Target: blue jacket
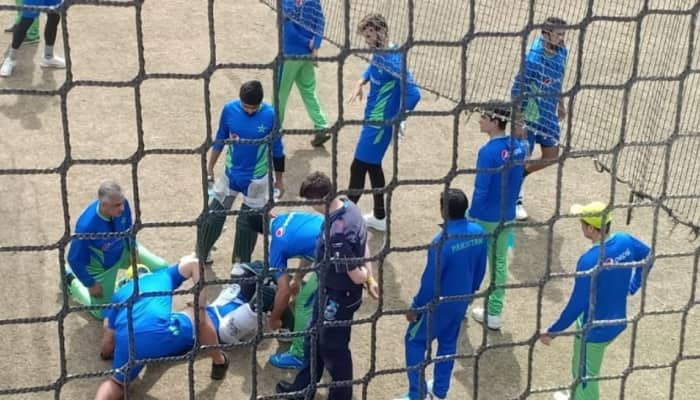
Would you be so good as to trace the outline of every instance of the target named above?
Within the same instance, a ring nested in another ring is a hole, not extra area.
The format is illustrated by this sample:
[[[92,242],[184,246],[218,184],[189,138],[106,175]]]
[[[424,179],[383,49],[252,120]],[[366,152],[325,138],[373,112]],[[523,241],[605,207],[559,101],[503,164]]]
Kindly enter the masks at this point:
[[[602,257],[604,264],[599,268],[595,281],[595,305],[593,318],[589,318],[589,304],[591,300],[592,278],[595,274],[595,270],[599,265],[601,246],[597,244],[593,246],[579,258],[576,270],[577,274],[573,291],[568,303],[562,312],[558,320],[549,327],[548,332],[562,332],[580,317],[583,324],[613,320],[622,320],[626,319],[627,296],[636,293],[642,284],[643,269],[650,261],[646,259],[650,251],[649,247],[636,238],[626,233],[620,233],[613,234],[606,240]],[[611,341],[621,333],[626,327],[626,322],[620,322],[613,325],[602,326],[593,328],[589,331],[586,340],[593,343],[599,343]],[[643,261],[643,265],[633,268],[627,268],[618,264],[637,262]]]
[[[477,170],[469,217],[489,222],[510,221],[515,219],[515,210],[518,197],[524,178],[524,161],[527,154],[527,149],[521,141],[509,136],[494,137],[479,149],[477,160]],[[505,184],[505,193],[502,189]]]
[[[441,243],[444,231],[437,234],[431,243],[428,253],[428,257],[419,290],[412,301],[411,308],[420,308],[432,301],[435,296],[435,281],[439,267],[441,282],[439,295],[442,297],[474,294],[479,288],[485,275],[487,259],[487,242],[484,230],[477,224],[464,219],[448,221],[446,227],[447,237],[445,241]],[[468,299],[463,301],[452,301],[439,304],[432,315],[440,315],[451,316],[455,313],[465,314],[469,303]],[[459,234],[463,237],[453,237]]]
[[[325,18],[320,0],[284,0],[283,5],[283,50],[285,55],[308,55],[312,52],[309,43],[313,41],[313,48],[316,49],[320,48],[325,27]]]

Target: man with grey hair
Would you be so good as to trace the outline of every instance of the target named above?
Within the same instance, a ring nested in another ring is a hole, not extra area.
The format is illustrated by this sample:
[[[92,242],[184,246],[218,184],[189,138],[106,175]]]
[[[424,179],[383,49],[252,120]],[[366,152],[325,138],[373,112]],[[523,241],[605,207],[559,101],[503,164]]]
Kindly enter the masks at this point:
[[[67,258],[66,275],[66,282],[71,295],[80,303],[84,305],[108,304],[114,292],[117,273],[119,269],[125,269],[130,265],[132,248],[137,252],[137,263],[144,265],[153,271],[170,266],[166,261],[152,254],[144,247],[136,242],[130,231],[133,225],[130,207],[119,184],[113,181],[104,181],[98,189],[98,198],[89,204],[78,218],[75,229],[75,235],[71,242]],[[99,319],[102,319],[102,309],[91,310],[92,315]]]

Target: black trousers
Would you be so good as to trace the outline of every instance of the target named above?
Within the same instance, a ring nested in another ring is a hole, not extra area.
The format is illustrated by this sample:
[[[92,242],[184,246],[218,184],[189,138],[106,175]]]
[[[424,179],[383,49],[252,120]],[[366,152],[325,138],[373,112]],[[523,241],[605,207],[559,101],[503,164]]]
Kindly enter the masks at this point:
[[[325,368],[330,373],[333,382],[353,380],[353,370],[352,357],[349,345],[351,337],[351,325],[336,327],[322,327],[319,332],[315,350],[315,374],[313,382],[319,382]],[[351,321],[362,302],[362,290],[342,291],[325,288],[327,289],[320,289],[322,297],[323,311],[319,312],[318,303],[315,304],[309,327],[313,327],[320,318],[324,321]],[[305,360],[304,366],[297,375],[293,384],[295,391],[305,389],[312,381],[311,370],[312,341],[311,335],[307,335],[304,342]],[[343,386],[330,388],[328,400],[352,400],[353,387],[349,384]]]
[[[46,45],[53,46],[56,40],[58,24],[60,20],[60,14],[53,12],[49,12],[47,15],[47,21],[45,25],[44,37]],[[12,48],[16,50],[18,49],[25,38],[27,32],[34,21],[34,18],[27,18],[23,17],[13,31]]]
[[[351,166],[349,189],[355,189],[362,190],[365,186],[365,178],[368,173],[372,189],[382,189],[386,186],[384,173],[381,164],[371,164],[355,159],[354,159]],[[379,219],[383,219],[386,215],[383,193],[373,194],[374,204],[374,216]],[[356,204],[359,200],[360,194],[351,194],[347,197]]]

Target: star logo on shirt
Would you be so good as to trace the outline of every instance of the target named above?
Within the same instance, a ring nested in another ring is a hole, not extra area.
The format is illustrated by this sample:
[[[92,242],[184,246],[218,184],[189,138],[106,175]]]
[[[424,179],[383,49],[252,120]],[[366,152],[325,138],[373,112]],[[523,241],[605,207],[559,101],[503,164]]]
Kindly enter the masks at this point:
[[[264,133],[267,129],[267,127],[266,126],[261,124],[257,127],[258,133]]]

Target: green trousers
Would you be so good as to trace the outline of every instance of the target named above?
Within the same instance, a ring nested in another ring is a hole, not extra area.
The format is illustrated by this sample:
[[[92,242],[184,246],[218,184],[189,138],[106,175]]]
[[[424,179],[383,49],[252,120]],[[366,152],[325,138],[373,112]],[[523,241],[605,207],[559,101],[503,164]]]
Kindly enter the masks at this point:
[[[296,298],[294,304],[294,332],[302,331],[308,328],[308,323],[311,317],[316,294],[318,287],[317,273],[313,272],[309,272],[307,281],[303,283],[299,293]],[[304,336],[298,336],[293,338],[289,351],[293,355],[300,359],[304,359]]]
[[[96,305],[109,303],[115,290],[116,278],[119,269],[127,269],[130,265],[130,251],[126,247],[119,261],[112,267],[106,270],[100,265],[94,264],[88,265],[88,271],[95,281],[101,284],[103,295],[99,298],[90,296],[89,288],[83,285],[77,278],[72,280],[69,289],[71,296],[78,302],[83,305]],[[152,272],[170,266],[166,261],[153,254],[143,246],[138,245],[138,249],[139,263],[148,267]],[[98,319],[102,319],[102,309],[90,310],[93,316]]]
[[[34,40],[39,39],[39,17],[37,17],[32,24],[27,32],[26,37],[27,40]],[[19,24],[22,18],[22,10],[18,10],[15,20],[15,25]],[[23,5],[23,0],[15,0],[17,6],[20,7]]]
[[[499,232],[497,236],[493,235],[500,223],[475,220],[489,235],[488,240],[488,256],[491,273],[492,284],[496,286],[502,286],[507,283],[508,271],[508,257],[509,243],[512,232],[511,221],[505,223],[505,225]],[[501,287],[497,287],[488,295],[487,314],[496,316],[502,313],[505,295],[505,288]]]
[[[576,335],[574,342],[574,348],[572,360],[572,376],[574,380],[578,379],[581,375],[588,378],[599,377],[605,351],[610,342],[596,343],[586,342],[583,364],[584,371],[580,371],[581,354],[582,356],[581,347],[582,341],[580,335]],[[599,384],[598,380],[590,380],[576,385],[576,388],[572,399],[577,400],[599,400]]]
[[[283,122],[288,98],[293,84],[296,84],[308,114],[313,123],[315,129],[322,129],[327,127],[327,122],[326,117],[322,110],[316,91],[316,83],[315,68],[311,60],[289,60],[284,62],[280,70],[279,95],[279,118],[281,123]]]

